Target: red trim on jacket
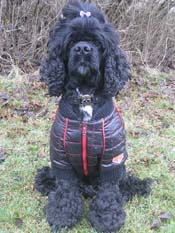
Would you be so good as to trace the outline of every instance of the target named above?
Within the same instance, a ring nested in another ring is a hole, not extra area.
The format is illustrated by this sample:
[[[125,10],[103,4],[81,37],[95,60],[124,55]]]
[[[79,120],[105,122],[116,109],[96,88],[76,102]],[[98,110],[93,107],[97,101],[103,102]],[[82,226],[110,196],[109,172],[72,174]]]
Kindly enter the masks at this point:
[[[115,104],[115,108],[120,118],[123,129],[124,127],[124,123],[121,112],[117,106]]]
[[[88,171],[87,156],[87,123],[83,123],[82,130],[82,151],[83,167],[84,175],[87,176],[88,176]]]
[[[64,150],[66,147],[66,139],[67,135],[68,125],[69,120],[70,119],[66,118],[66,122],[64,130],[64,140],[63,145],[64,143]]]
[[[103,142],[102,155],[102,159],[103,157],[105,152],[106,142],[105,136],[104,123],[104,118],[102,118],[102,138]]]

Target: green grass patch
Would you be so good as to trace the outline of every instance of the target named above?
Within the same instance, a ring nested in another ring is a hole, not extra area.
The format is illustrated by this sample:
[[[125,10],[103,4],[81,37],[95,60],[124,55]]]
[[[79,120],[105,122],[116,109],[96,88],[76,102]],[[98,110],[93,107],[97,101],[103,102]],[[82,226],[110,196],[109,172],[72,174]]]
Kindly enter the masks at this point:
[[[7,77],[0,77],[0,162],[0,233],[36,233],[51,232],[43,212],[47,199],[34,190],[33,183],[36,169],[49,164],[49,135],[50,129],[54,116],[54,112],[57,107],[58,100],[54,98],[50,99],[44,95],[47,91],[38,80],[38,73],[29,76],[22,74],[18,71],[14,71]],[[127,168],[141,178],[152,177],[154,181],[152,192],[148,198],[136,198],[125,206],[127,217],[125,225],[120,232],[123,233],[175,233],[175,218],[173,217],[166,221],[162,221],[162,224],[156,229],[151,229],[152,222],[159,217],[161,212],[171,213],[175,217],[175,122],[175,95],[175,91],[171,76],[164,74],[148,75],[134,80],[130,84],[117,98],[117,104],[120,108],[125,122],[125,126],[127,134],[127,144],[129,157],[127,161]],[[96,233],[87,220],[89,200],[85,202],[85,211],[79,224],[71,230],[66,230],[62,232],[79,233]]]

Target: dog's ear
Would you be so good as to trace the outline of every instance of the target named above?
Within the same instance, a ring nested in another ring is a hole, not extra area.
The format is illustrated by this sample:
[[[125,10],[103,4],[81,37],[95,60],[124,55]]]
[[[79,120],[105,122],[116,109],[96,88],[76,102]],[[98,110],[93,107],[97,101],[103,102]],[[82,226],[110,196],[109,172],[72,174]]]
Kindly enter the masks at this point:
[[[50,32],[49,40],[48,45],[48,51],[46,59],[42,63],[41,67],[40,68],[40,80],[46,83],[48,86],[49,95],[52,96],[59,96],[62,94],[64,86],[65,76],[65,67],[62,54],[62,38],[58,36],[58,32],[57,30],[59,25],[55,25]]]
[[[129,65],[123,52],[118,46],[118,35],[114,32],[115,31],[111,28],[108,34],[108,47],[107,51],[105,55],[104,64],[104,72],[103,70],[104,76],[104,91],[107,96],[113,96],[117,95],[119,91],[123,88],[125,84],[131,77],[131,71]]]

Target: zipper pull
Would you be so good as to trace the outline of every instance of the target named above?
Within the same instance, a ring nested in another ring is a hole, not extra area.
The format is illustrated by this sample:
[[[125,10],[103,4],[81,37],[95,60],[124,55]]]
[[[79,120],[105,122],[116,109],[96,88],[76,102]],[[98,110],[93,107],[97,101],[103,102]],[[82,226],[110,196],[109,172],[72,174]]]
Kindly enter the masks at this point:
[[[85,135],[87,134],[87,124],[85,122],[82,127],[82,134]]]

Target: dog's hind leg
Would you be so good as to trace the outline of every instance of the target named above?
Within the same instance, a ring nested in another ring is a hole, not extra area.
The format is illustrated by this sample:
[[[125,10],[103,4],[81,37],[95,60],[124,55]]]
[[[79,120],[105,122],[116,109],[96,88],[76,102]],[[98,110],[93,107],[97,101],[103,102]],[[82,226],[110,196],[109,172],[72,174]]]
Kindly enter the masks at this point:
[[[37,173],[35,177],[35,181],[34,185],[36,190],[38,191],[43,195],[48,195],[50,192],[55,190],[56,188],[56,178],[54,174],[53,173],[52,169],[50,167],[46,167],[46,166],[42,168],[37,170]]]
[[[48,222],[50,225],[53,232],[58,232],[63,228],[70,228],[74,226],[78,221],[80,218],[82,214],[83,208],[83,203],[80,191],[79,189],[78,180],[75,174],[72,171],[72,174],[68,177],[63,179],[59,178],[57,178],[56,185],[56,190],[54,191],[49,193],[48,198],[48,203],[46,207],[46,215]],[[66,172],[67,171],[65,171],[64,176]]]
[[[122,197],[124,202],[126,202],[133,199],[132,198],[136,195],[141,196],[148,196],[151,192],[151,186],[153,182],[153,180],[149,178],[146,178],[142,180],[139,178],[129,173],[126,173],[122,178],[119,183],[120,193],[121,191]]]

